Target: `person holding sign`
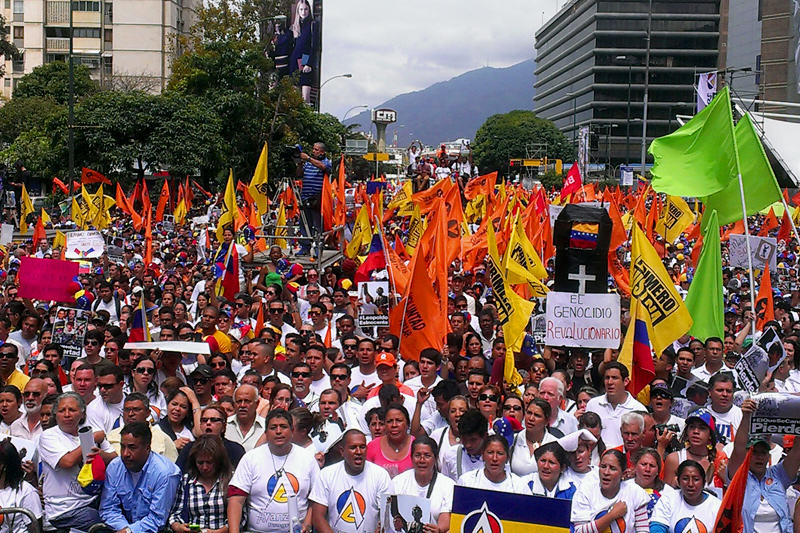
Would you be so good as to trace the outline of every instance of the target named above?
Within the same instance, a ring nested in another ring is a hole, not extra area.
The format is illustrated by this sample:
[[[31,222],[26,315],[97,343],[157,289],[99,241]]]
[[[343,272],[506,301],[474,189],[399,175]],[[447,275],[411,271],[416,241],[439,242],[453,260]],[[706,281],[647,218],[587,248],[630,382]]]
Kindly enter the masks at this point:
[[[767,435],[750,435],[749,430],[752,417],[757,408],[757,403],[752,399],[746,399],[742,405],[742,418],[735,435],[734,448],[727,466],[728,476],[732,478],[741,467],[748,471],[744,487],[738,486],[734,479],[728,491],[738,491],[742,494],[733,493],[739,498],[743,498],[742,505],[741,522],[746,532],[761,533],[777,531],[781,533],[789,533],[793,531],[793,525],[786,498],[786,491],[796,477],[800,463],[800,439],[795,438],[793,446],[782,461],[774,465],[770,465],[770,447]]]

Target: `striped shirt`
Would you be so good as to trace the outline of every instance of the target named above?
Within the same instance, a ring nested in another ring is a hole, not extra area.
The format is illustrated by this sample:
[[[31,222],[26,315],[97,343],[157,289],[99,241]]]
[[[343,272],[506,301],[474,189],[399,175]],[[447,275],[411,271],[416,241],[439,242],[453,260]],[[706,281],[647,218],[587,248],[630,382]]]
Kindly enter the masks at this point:
[[[303,184],[301,192],[301,199],[305,199],[315,197],[320,195],[322,191],[323,177],[326,174],[330,175],[332,167],[331,162],[327,157],[321,160],[325,167],[324,171],[315,166],[310,162],[305,162],[303,166]]]

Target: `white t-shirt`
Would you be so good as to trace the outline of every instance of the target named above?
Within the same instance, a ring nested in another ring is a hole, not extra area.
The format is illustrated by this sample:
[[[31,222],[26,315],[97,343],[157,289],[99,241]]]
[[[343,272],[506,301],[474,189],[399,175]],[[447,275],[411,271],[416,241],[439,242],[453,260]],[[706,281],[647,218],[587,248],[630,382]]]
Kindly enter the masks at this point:
[[[392,493],[392,482],[386,470],[370,462],[365,462],[363,471],[355,476],[348,474],[345,469],[345,463],[343,461],[322,469],[317,481],[312,488],[309,499],[319,504],[327,507],[328,522],[335,532],[348,533],[373,533],[379,523],[380,513],[384,509],[387,496]]]
[[[520,476],[524,476],[533,473],[538,472],[538,466],[534,455],[528,446],[525,434],[525,429],[516,434],[511,449],[512,456],[510,463],[511,471]],[[545,430],[542,442],[534,445],[534,451],[541,445],[558,440],[550,433]]]
[[[661,496],[655,504],[651,518],[651,523],[659,523],[667,526],[670,532],[683,533],[709,531],[713,531],[716,519],[721,503],[717,497],[704,493],[704,500],[697,506],[689,505],[684,499],[680,491],[675,490]]]
[[[500,482],[496,483],[488,479],[485,474],[483,467],[478,469],[465,473],[457,480],[456,484],[460,486],[521,494],[530,494],[530,490],[524,480],[515,474],[507,471],[504,479]]]
[[[330,379],[328,375],[323,372],[323,376],[317,381],[312,381],[309,386],[310,391],[318,397],[324,390],[331,388]]]
[[[351,371],[351,378],[350,385],[351,389],[361,385],[362,381],[365,386],[373,385],[379,386],[381,382],[377,375],[376,371],[366,374],[362,373],[359,366],[354,366]]]
[[[447,454],[444,456],[441,473],[455,481],[457,481],[464,473],[483,468],[484,464],[481,456],[473,457],[468,454],[461,444],[457,446],[449,449]]]
[[[30,510],[38,518],[42,518],[42,510],[40,498],[35,488],[26,481],[22,481],[18,490],[7,487],[0,490],[0,507],[18,507]],[[27,527],[30,522],[28,517],[20,513],[6,515],[0,527],[0,533],[27,533]]]
[[[276,456],[272,454],[268,445],[260,446],[246,453],[239,463],[229,484],[249,493],[248,529],[263,532],[287,532],[290,526],[289,499],[296,496],[298,516],[301,521],[307,515],[309,494],[319,475],[319,465],[310,450],[293,444],[289,453],[284,456]]]
[[[568,467],[562,475],[562,479],[574,485],[576,489],[585,483],[599,483],[599,473],[596,467],[592,466],[589,471],[583,473],[579,473]]]
[[[124,399],[116,404],[108,404],[100,397],[98,396],[88,404],[86,411],[86,424],[101,429],[108,435],[116,426],[123,425],[121,421],[123,410]]]
[[[445,457],[449,455],[458,445],[460,439],[452,446],[450,442],[450,430],[449,425],[435,429],[429,436],[437,443],[439,452],[438,455],[438,461],[439,471],[442,472]]]
[[[57,468],[57,465],[64,455],[79,447],[79,438],[64,432],[57,426],[44,430],[39,442],[39,448],[42,467],[43,487],[45,510],[48,519],[56,518],[64,513],[79,507],[84,507],[93,501],[98,496],[88,496],[78,484],[77,477],[82,466],[80,462],[68,469]],[[101,443],[101,450],[105,452],[115,452],[107,440]],[[99,428],[93,428],[96,432]]]
[[[414,474],[414,470],[411,469],[397,475],[392,481],[394,495],[407,495],[430,499],[430,513],[431,511],[430,523],[436,524],[441,513],[450,513],[452,509],[452,501],[454,482],[449,478],[440,474],[437,475],[429,498],[428,493],[429,486],[422,487],[418,485]]]
[[[738,428],[742,418],[742,411],[738,406],[732,405],[729,411],[725,413],[719,413],[713,410],[710,405],[706,408],[714,417],[716,425],[716,429],[719,434],[725,437],[728,441],[732,441]]]
[[[620,531],[628,530],[633,531],[634,527],[636,510],[647,505],[650,499],[647,493],[632,480],[622,482],[619,490],[616,496],[610,499],[602,495],[600,483],[582,483],[577,489],[572,501],[571,522],[578,524],[593,521],[605,515],[610,508],[618,501],[624,501],[627,506],[627,514],[620,520],[624,521],[625,528],[619,527]]]

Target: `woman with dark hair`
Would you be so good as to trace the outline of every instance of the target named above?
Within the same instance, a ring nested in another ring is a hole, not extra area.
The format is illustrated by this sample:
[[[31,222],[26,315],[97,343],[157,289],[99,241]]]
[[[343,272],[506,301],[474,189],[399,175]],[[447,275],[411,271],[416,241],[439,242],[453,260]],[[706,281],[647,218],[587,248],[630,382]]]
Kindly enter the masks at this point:
[[[525,412],[525,429],[515,435],[511,447],[511,471],[520,476],[524,476],[536,472],[538,462],[535,456],[536,448],[557,439],[547,431],[551,410],[550,403],[540,398],[535,398],[528,403]]]
[[[306,407],[297,407],[289,411],[293,421],[293,433],[292,442],[300,447],[313,449],[313,442],[310,436],[310,433],[314,426],[314,416]]]
[[[462,474],[458,479],[457,484],[461,486],[522,494],[528,493],[529,489],[524,480],[507,469],[507,465],[509,458],[509,446],[507,440],[501,435],[489,435],[484,441],[481,457],[484,467],[480,468]]]
[[[500,413],[499,409],[502,396],[500,389],[493,385],[485,385],[479,389],[477,400],[477,406],[479,410],[487,420],[490,428],[491,428],[494,421],[499,415]]]
[[[294,394],[290,385],[282,383],[279,383],[274,385],[274,386],[270,392],[269,405],[270,410],[275,409],[283,409],[288,411],[296,407],[296,404]]]
[[[199,525],[202,530],[208,533],[227,533],[227,495],[228,485],[233,473],[233,468],[226,452],[221,437],[211,434],[200,435],[192,446],[185,467],[186,472],[178,488],[168,522],[171,529],[176,533],[189,533],[190,525]]]
[[[165,416],[158,423],[159,427],[172,439],[176,447],[179,451],[189,442],[195,440],[192,431],[194,420],[192,409],[192,403],[187,393],[181,390],[175,390],[167,397],[167,407]]]
[[[407,409],[400,404],[392,403],[387,406],[384,423],[385,423],[383,435],[369,442],[365,459],[376,464],[386,470],[391,478],[403,472],[412,468],[411,447],[414,437],[409,434],[410,419]]]
[[[534,453],[537,464],[537,471],[524,478],[530,488],[532,494],[547,497],[571,500],[576,490],[575,486],[563,475],[569,466],[569,459],[567,453],[558,442],[549,442],[537,447]]]
[[[464,396],[458,395],[450,399],[448,406],[447,419],[448,425],[434,430],[430,435],[437,444],[438,454],[437,452],[439,470],[441,470],[445,458],[449,453],[454,453],[461,441],[458,428],[458,422],[463,414],[468,410],[468,401]]]
[[[22,467],[22,461],[16,447],[7,439],[0,441],[0,508],[17,507],[28,509],[41,521],[42,513],[41,501],[38,493],[34,487],[24,480],[25,473]],[[17,513],[5,515],[0,531],[4,533],[33,533],[40,530],[40,525],[31,523],[30,519],[25,515]]]
[[[685,447],[666,456],[663,479],[666,483],[672,486],[677,485],[677,466],[685,460],[690,459],[698,462],[705,470],[706,488],[713,489],[717,495],[721,495],[723,484],[722,474],[727,463],[727,457],[718,441],[715,429],[716,423],[712,414],[703,407],[691,413],[686,419],[686,425],[679,441]]]
[[[48,373],[39,376],[44,381],[47,388],[46,392],[49,396],[51,394],[59,395],[63,393],[62,386],[58,378],[58,376],[54,373]]]
[[[674,491],[672,487],[666,484],[659,476],[662,466],[662,462],[661,457],[656,449],[650,448],[639,448],[633,455],[632,460],[634,467],[634,479],[637,485],[643,488],[650,498],[647,508],[648,514],[648,518],[652,515],[653,509],[660,498]]]
[[[480,338],[477,334],[471,332],[466,334],[464,343],[465,349],[465,357],[468,359],[472,357],[478,356],[483,357],[483,347]]]
[[[627,461],[623,453],[615,449],[609,449],[601,457],[599,472],[599,483],[584,483],[577,489],[572,500],[571,521],[575,533],[589,533],[610,530],[614,524],[614,530],[642,533],[648,532],[647,506],[649,498],[645,491],[634,483],[622,483]]]
[[[717,515],[721,504],[720,500],[704,491],[706,481],[704,467],[694,460],[685,460],[677,467],[678,491],[673,490],[659,499],[654,508],[650,522],[650,533],[678,533],[689,530],[694,531],[713,531]]]
[[[603,425],[601,418],[597,413],[591,412],[586,412],[581,418],[579,422],[578,428],[587,430],[596,438],[596,443],[593,443],[591,451],[591,464],[594,466],[599,466],[600,459],[606,450],[605,444],[601,437]]]
[[[432,438],[424,435],[415,440],[411,445],[411,457],[413,468],[397,475],[392,481],[394,495],[410,495],[424,498],[430,501],[430,516],[432,523],[424,524],[423,529],[424,533],[446,533],[450,527],[450,515],[452,507],[452,494],[454,483],[451,479],[438,473],[437,462],[439,451],[437,444]]]
[[[166,401],[163,394],[159,388],[155,378],[156,372],[156,364],[149,356],[140,356],[134,360],[132,367],[132,372],[131,379],[125,384],[124,391],[126,396],[133,392],[140,392],[146,395],[150,403],[151,410],[155,419],[159,419],[163,416],[166,409]]]
[[[524,404],[522,398],[517,394],[511,393],[506,395],[502,405],[502,416],[513,419],[520,423],[520,427],[523,423],[524,415]]]

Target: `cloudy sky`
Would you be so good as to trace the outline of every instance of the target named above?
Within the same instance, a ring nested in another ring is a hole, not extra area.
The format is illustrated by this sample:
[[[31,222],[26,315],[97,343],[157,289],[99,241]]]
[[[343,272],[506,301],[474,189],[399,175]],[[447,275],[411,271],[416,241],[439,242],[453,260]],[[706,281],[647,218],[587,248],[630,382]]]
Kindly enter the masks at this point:
[[[566,0],[507,0],[501,1],[479,0],[326,0],[324,5],[322,79],[350,72],[354,77],[333,80],[325,86],[322,96],[322,111],[331,113],[342,119],[345,112],[353,106],[366,105],[373,107],[398,94],[422,89],[434,83],[482,66],[505,67],[534,56],[534,33]],[[354,110],[349,117],[362,110]]]

